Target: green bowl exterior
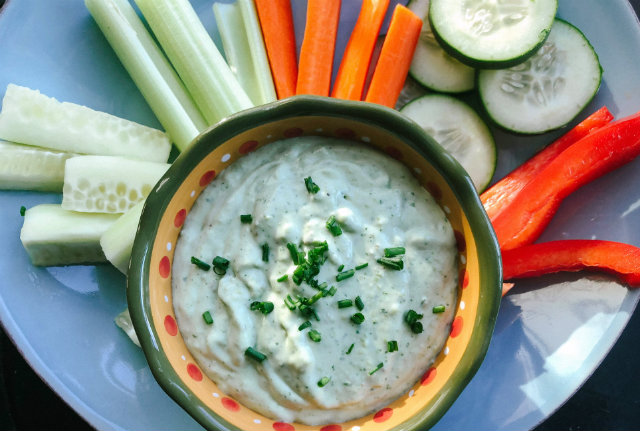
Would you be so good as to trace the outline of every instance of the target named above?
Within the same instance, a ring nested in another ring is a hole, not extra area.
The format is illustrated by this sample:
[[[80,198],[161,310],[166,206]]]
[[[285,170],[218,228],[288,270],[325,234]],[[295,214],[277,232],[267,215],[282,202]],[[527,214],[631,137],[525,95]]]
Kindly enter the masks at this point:
[[[154,377],[168,394],[205,428],[215,430],[240,430],[237,427],[221,418],[200,400],[182,383],[168,361],[160,344],[158,334],[153,322],[149,300],[149,288],[150,258],[159,223],[167,206],[183,180],[205,155],[235,135],[267,123],[292,117],[324,115],[339,118],[349,118],[383,128],[396,135],[429,161],[450,185],[468,220],[478,248],[479,266],[483,271],[480,285],[484,288],[480,294],[480,302],[472,337],[461,361],[439,395],[412,417],[394,430],[424,430],[434,425],[453,403],[477,371],[487,351],[497,316],[501,297],[502,277],[501,260],[497,239],[471,180],[464,169],[440,146],[414,122],[398,112],[379,105],[315,96],[295,96],[290,98],[247,110],[229,117],[202,133],[176,160],[147,198],[134,244],[131,261],[139,264],[130,265],[128,273],[127,300],[133,324]]]

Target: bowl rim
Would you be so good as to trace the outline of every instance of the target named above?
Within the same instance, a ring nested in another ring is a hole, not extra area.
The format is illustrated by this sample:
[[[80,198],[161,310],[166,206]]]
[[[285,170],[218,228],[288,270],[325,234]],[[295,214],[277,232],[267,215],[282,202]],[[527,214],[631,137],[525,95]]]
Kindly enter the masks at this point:
[[[207,153],[212,141],[220,142],[212,150],[236,135],[262,125],[292,117],[329,116],[340,118],[352,118],[377,125],[396,135],[427,159],[450,186],[468,221],[478,250],[479,267],[483,269],[479,285],[489,287],[481,290],[477,315],[472,336],[464,355],[446,384],[442,396],[430,402],[430,408],[418,417],[411,417],[401,425],[402,429],[429,429],[444,415],[478,370],[486,354],[495,325],[501,298],[502,274],[500,251],[496,236],[471,179],[463,167],[414,121],[394,110],[380,105],[318,96],[299,95],[242,111],[226,118],[202,132],[176,160],[154,187],[145,202],[133,246],[130,262],[139,262],[138,266],[129,264],[127,276],[127,301],[133,325],[152,374],[163,390],[205,428],[219,430],[234,430],[239,429],[211,410],[183,384],[171,366],[161,346],[153,321],[148,292],[151,253],[159,224],[168,205],[185,177]],[[417,141],[424,144],[416,146]]]

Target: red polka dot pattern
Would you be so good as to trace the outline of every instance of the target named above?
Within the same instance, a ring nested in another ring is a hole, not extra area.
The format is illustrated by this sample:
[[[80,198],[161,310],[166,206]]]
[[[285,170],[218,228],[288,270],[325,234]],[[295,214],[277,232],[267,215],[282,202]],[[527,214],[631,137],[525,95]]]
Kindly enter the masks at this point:
[[[384,408],[376,413],[373,418],[374,422],[379,423],[387,421],[392,415],[394,411],[390,408]]]
[[[285,138],[291,138],[300,136],[303,134],[303,130],[301,128],[296,127],[285,130],[283,134]]]
[[[165,256],[160,260],[159,265],[159,273],[162,278],[168,278],[170,274],[171,270],[171,264],[168,256]]]
[[[203,174],[199,181],[199,186],[203,187],[209,184],[216,176],[216,172],[213,170],[209,171],[208,171]]]
[[[461,333],[463,325],[463,320],[462,316],[457,316],[452,323],[450,335],[450,337],[454,338],[458,336]]]
[[[347,139],[355,139],[356,135],[356,134],[352,129],[346,128],[340,128],[335,131],[335,135],[340,138]]]
[[[342,427],[339,425],[334,424],[332,425],[328,425],[321,428],[320,431],[342,431]]]
[[[442,192],[439,186],[436,184],[432,182],[428,182],[426,186],[426,188],[436,201],[440,201],[442,198]]]
[[[437,372],[436,368],[434,367],[429,368],[424,374],[421,379],[421,385],[426,385],[430,383],[435,379]]]
[[[239,411],[240,409],[240,405],[235,401],[229,398],[225,397],[224,396],[221,400],[223,407],[230,411],[235,412]]]
[[[171,315],[167,315],[164,320],[164,326],[167,333],[171,336],[176,336],[178,332],[177,324],[175,320]]]
[[[182,226],[185,220],[187,214],[186,209],[181,209],[176,215],[174,219],[174,226],[178,228]]]
[[[295,431],[295,430],[294,426],[288,423],[276,422],[273,425],[273,429],[276,431]]]
[[[454,234],[456,240],[457,246],[459,252],[464,252],[466,248],[466,241],[464,235],[460,232],[456,230],[455,229]]]
[[[245,142],[241,145],[239,149],[239,153],[243,155],[247,154],[255,150],[258,146],[258,142],[254,140],[253,140]]]
[[[469,284],[470,276],[468,271],[464,270],[464,274],[462,278],[463,279],[462,283],[462,287],[463,289],[467,288]]]
[[[195,364],[191,363],[190,362],[187,366],[187,371],[189,375],[193,380],[198,381],[198,382],[203,380],[203,376],[201,371],[200,370]]]
[[[402,160],[403,156],[402,152],[398,149],[394,147],[389,146],[384,149],[384,150],[388,155],[397,160]]]

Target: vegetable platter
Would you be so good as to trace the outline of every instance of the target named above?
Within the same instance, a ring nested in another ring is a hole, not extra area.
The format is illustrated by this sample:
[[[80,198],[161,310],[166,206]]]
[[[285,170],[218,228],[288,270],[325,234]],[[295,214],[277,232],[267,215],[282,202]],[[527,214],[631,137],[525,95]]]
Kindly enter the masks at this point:
[[[200,429],[198,425],[161,390],[148,369],[143,354],[112,321],[125,307],[125,277],[111,266],[32,267],[18,237],[23,220],[19,208],[60,201],[59,194],[34,192],[0,191],[0,212],[4,221],[0,229],[3,246],[0,250],[0,321],[30,365],[68,404],[97,429],[137,430]],[[516,287],[504,298],[492,343],[483,365],[464,392],[434,429],[530,429],[542,421],[572,395],[604,358],[635,309],[640,293],[616,282],[613,278],[593,273],[572,273],[532,278],[516,282]],[[0,11],[0,92],[10,83],[31,87],[59,100],[77,103],[155,128],[161,126],[80,0],[45,2],[34,0],[9,0]],[[604,71],[599,93],[572,124],[605,105],[618,119],[640,110],[640,65],[633,61],[640,49],[640,24],[627,0],[560,0],[557,16],[580,28],[597,52]],[[544,241],[576,238],[612,240],[640,246],[640,197],[634,184],[640,183],[640,160],[635,160],[573,193],[564,202],[540,239]],[[494,180],[499,179],[562,134],[562,130],[531,136],[516,135],[492,126],[498,150]],[[336,47],[335,70],[358,15],[360,1],[343,0]],[[193,6],[218,46],[222,46],[210,1],[192,1]],[[307,2],[293,1],[293,13],[298,49],[302,40]]]

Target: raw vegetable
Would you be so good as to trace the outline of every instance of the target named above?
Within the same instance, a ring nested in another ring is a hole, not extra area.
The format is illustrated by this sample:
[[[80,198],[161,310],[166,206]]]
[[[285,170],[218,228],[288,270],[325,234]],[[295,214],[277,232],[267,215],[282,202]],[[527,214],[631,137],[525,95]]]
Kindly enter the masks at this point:
[[[600,240],[560,240],[533,244],[502,252],[503,276],[505,280],[542,275],[562,271],[575,271],[586,269],[602,271],[614,274],[625,283],[633,287],[640,287],[640,249],[631,245],[616,242]]]
[[[509,67],[522,62],[535,53],[545,40],[553,23],[557,8],[557,0],[514,0],[499,2],[491,2],[459,0],[431,0],[429,12],[431,27],[436,38],[442,47],[451,55],[469,66],[481,69]]]
[[[640,152],[640,112],[609,124],[589,134],[560,153],[535,175],[534,179],[524,186],[520,192],[492,221],[493,226],[502,250],[508,250],[529,244],[536,240],[547,225],[563,199],[578,188],[596,178],[634,159]]]
[[[42,94],[36,90],[9,84],[4,97],[0,119],[0,138],[13,142],[75,153],[112,155],[157,162],[166,162],[169,156],[171,144],[166,134],[161,131],[79,105],[66,102],[59,102]]]
[[[208,124],[212,125],[231,114],[254,106],[220,53],[188,0],[135,0],[168,58],[189,91]]]
[[[538,153],[492,186],[479,196],[490,219],[494,219],[502,209],[506,208],[528,182],[532,180],[537,174],[541,170],[561,152],[593,131],[606,125],[612,120],[613,116],[606,107],[602,107],[577,125],[564,135]]]
[[[100,245],[107,260],[117,268],[121,273],[126,274],[128,269],[131,253],[144,203],[144,201],[141,201],[134,206],[114,222],[104,233],[100,238]]]
[[[523,63],[504,70],[483,70],[478,72],[478,88],[481,100],[490,117],[499,125],[509,130],[521,133],[541,133],[561,127],[573,120],[594,97],[600,85],[602,70],[597,56],[592,46],[578,29],[562,20],[556,19],[547,40],[534,56]]]
[[[10,143],[5,141],[0,141],[0,189],[27,190],[58,192],[62,191],[65,161],[74,154]]]
[[[140,343],[132,323],[129,311],[128,307],[114,319],[115,324],[124,331],[134,344],[141,348]]]
[[[340,13],[341,0],[308,0],[306,22],[303,42],[300,51],[299,65],[297,81],[296,94],[313,94],[323,96],[329,96],[337,32]]]
[[[423,22],[421,33],[412,62],[409,73],[415,80],[426,87],[435,91],[457,93],[468,91],[475,87],[475,70],[447,54],[436,40],[431,29],[428,16],[429,0],[411,0],[407,7],[421,18]]]
[[[298,72],[297,63],[295,33],[290,0],[254,0],[257,10],[266,48],[278,98],[282,99],[296,94],[296,85]]]
[[[33,265],[40,266],[50,266],[105,262],[106,260],[99,243],[100,237],[119,216],[114,214],[95,214],[81,213],[64,210],[60,205],[48,204],[42,204],[31,208],[26,211],[20,237],[22,243],[30,258]]]
[[[402,108],[401,112],[416,122],[457,160],[469,174],[477,190],[481,192],[489,183],[494,173],[497,161],[497,152],[494,139],[488,127],[472,108],[465,103],[451,96],[434,94],[420,97],[409,103]]]
[[[354,28],[343,54],[332,92],[333,97],[350,100],[361,100],[372,55],[387,8],[390,0],[363,0],[360,12]]]
[[[170,165],[166,164],[139,161],[109,156],[77,156],[66,160],[63,191],[62,208],[75,211],[109,213],[124,213],[146,197],[156,183],[166,171]]]
[[[383,105],[393,108],[403,88],[418,40],[422,26],[422,20],[407,8],[398,4],[394,10],[388,31],[384,40],[381,52],[376,65],[370,85],[367,92],[366,101]]]
[[[172,140],[180,150],[184,150],[199,133],[206,128],[207,124],[179,78],[146,29],[133,8],[127,0],[85,0],[85,4],[111,46],[156,116]]]
[[[254,104],[259,105],[268,103],[276,100],[276,94],[265,46],[260,27],[255,6],[252,0],[238,0],[233,3],[226,3],[214,2],[213,8],[227,60],[231,69]]]

